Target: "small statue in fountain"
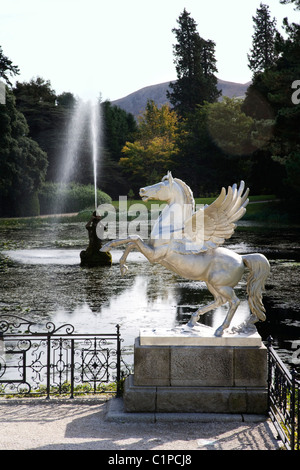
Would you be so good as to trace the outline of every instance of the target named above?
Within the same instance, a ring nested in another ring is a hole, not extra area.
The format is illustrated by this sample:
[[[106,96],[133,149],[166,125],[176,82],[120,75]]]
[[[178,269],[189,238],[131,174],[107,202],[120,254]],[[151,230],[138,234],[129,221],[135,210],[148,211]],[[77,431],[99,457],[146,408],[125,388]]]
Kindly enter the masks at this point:
[[[102,241],[98,238],[97,233],[97,227],[100,222],[101,225],[101,216],[97,215],[96,211],[94,211],[91,218],[86,225],[86,229],[88,230],[89,242],[87,249],[80,252],[81,266],[86,266],[90,267],[95,266],[111,266],[112,258],[110,252],[100,252],[102,245]],[[105,227],[102,228],[105,230]]]

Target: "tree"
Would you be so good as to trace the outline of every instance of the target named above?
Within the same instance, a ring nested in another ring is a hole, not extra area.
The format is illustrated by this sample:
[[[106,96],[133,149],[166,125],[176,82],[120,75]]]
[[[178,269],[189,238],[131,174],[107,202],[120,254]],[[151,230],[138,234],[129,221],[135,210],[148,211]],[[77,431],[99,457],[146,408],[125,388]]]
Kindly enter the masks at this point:
[[[28,123],[30,135],[47,154],[49,163],[46,177],[47,181],[55,182],[60,181],[70,142],[70,139],[77,142],[76,151],[76,164],[71,177],[72,181],[84,184],[93,183],[93,170],[90,121],[91,123],[90,106],[82,101],[76,99],[72,93],[64,92],[58,95],[52,88],[50,81],[38,77],[27,82],[17,83],[14,89],[18,109],[24,114]],[[133,115],[113,105],[109,102],[102,103],[100,99],[98,104],[102,118],[99,130],[98,148],[99,160],[97,180],[99,186],[102,190],[112,193],[116,198],[120,193],[125,194],[130,189],[118,163],[121,156],[121,151],[126,141],[131,139],[131,135],[136,129],[136,123]]]
[[[105,138],[105,147],[112,160],[118,162],[120,158],[122,149],[126,141],[132,138],[137,129],[136,122],[133,115],[129,113],[117,106],[112,105],[110,101],[104,101],[102,105],[103,129]]]
[[[42,150],[46,152],[48,157],[48,163],[47,180],[52,182],[56,180],[66,138],[67,126],[76,103],[75,97],[70,93],[63,93],[57,96],[55,90],[52,89],[51,82],[40,77],[36,77],[28,82],[17,82],[13,90],[16,100],[16,104],[18,109],[25,117],[29,127],[29,136],[38,143]]]
[[[145,110],[142,116],[138,117],[138,136],[140,141],[145,145],[154,138],[164,137],[170,141],[174,140],[177,123],[177,115],[175,111],[170,110],[169,106],[165,104],[158,108],[158,107],[153,100],[148,100]]]
[[[176,141],[175,136],[177,128],[177,116],[175,111],[170,110],[169,105],[163,105],[160,109],[151,99],[147,103],[145,111],[139,119],[138,128],[135,142],[126,142],[122,152],[124,155],[120,160],[120,164],[124,171],[128,174],[135,190],[141,184],[150,184],[154,179],[162,177],[168,170],[172,169],[174,162],[174,157],[177,152]]]
[[[215,43],[210,40],[203,40],[197,31],[197,25],[185,8],[178,20],[179,28],[173,28],[171,32],[175,33],[177,44],[173,45],[174,59],[177,75],[177,81],[169,84],[171,92],[167,92],[167,96],[177,112],[181,115],[192,111],[196,105],[205,103],[203,101],[213,102],[217,100],[221,93],[217,88],[217,79],[214,75],[217,71],[214,53]]]
[[[252,37],[253,41],[252,44],[252,48],[247,56],[249,61],[248,66],[253,73],[261,72],[275,63],[277,56],[275,45],[275,39],[277,34],[276,25],[276,19],[271,20],[271,18],[268,5],[265,5],[261,3],[259,8],[256,11],[256,15],[253,19],[254,25],[254,33]]]
[[[242,101],[234,98],[224,97],[223,101],[208,105],[208,118],[207,122],[208,126],[208,131],[216,144],[226,155],[249,155],[253,150],[251,139],[251,135],[254,128],[254,121],[251,117],[246,115],[241,109]]]
[[[299,101],[294,103],[292,99],[293,107],[289,101],[285,108],[280,110],[278,122],[281,127],[281,139],[285,143],[284,150],[280,152],[283,157],[279,158],[286,171],[285,187],[291,192],[291,196],[295,195],[297,211],[300,197],[300,140],[299,136],[300,116],[300,105]],[[289,24],[286,17],[283,21],[288,37],[285,41],[281,40],[279,50],[283,56],[279,60],[279,65],[282,70],[287,61],[289,71],[288,76],[293,78],[293,84],[300,76],[300,65],[299,61],[300,39],[300,25],[295,23]],[[280,3],[285,4],[295,3],[295,10],[300,10],[300,0],[280,0]]]
[[[11,60],[6,56],[4,54],[1,45],[0,48],[0,76],[8,85],[12,86],[12,85],[8,77],[8,76],[12,76],[17,75],[20,73],[18,66],[14,65],[13,64]]]
[[[122,156],[122,149],[126,141],[131,141],[137,129],[137,125],[134,116],[116,105],[112,105],[110,101],[107,100],[101,103],[101,112],[103,136],[102,149],[100,154],[101,164],[101,168],[98,177],[100,187],[116,199],[121,195],[126,195],[130,189],[130,185],[127,178],[119,164],[119,161]]]
[[[17,97],[17,101],[26,103],[26,102],[38,104],[46,103],[50,104],[55,105],[56,99],[56,95],[55,91],[51,87],[51,83],[49,80],[45,80],[41,77],[37,76],[36,79],[32,79],[28,82],[21,82],[23,83],[17,81],[14,90],[15,96]]]
[[[289,4],[294,3],[295,5],[295,10],[300,9],[300,0],[280,0],[280,3],[283,4]]]
[[[256,155],[258,163],[260,158],[268,155],[269,163],[268,176],[274,168],[275,192],[282,197],[291,199],[299,202],[300,193],[299,189],[300,185],[300,138],[299,134],[300,122],[300,103],[293,103],[293,90],[292,85],[299,80],[300,72],[299,52],[300,48],[300,26],[294,23],[289,25],[287,18],[283,20],[287,35],[286,39],[277,34],[275,45],[278,55],[274,64],[263,71],[254,75],[253,81],[247,92],[243,107],[246,113],[256,119],[274,119],[272,137],[268,142]],[[300,9],[300,2],[295,0],[296,7]],[[280,165],[280,171],[276,170]],[[281,3],[291,3],[285,1]]]
[[[35,141],[28,137],[29,130],[24,115],[17,110],[13,93],[7,87],[6,92],[6,104],[0,104],[0,212],[2,216],[14,216],[35,215],[39,215],[39,208],[37,192],[45,177],[47,166],[47,155],[43,152]]]
[[[58,106],[63,106],[66,108],[68,108],[73,109],[75,106],[77,101],[74,96],[71,92],[64,92],[56,97],[56,102]]]
[[[179,122],[179,128],[177,134],[177,141],[178,151],[176,161],[176,168],[183,179],[188,181],[196,197],[216,195],[220,187],[233,184],[231,182],[247,178],[251,167],[250,155],[252,150],[252,133],[255,129],[254,120],[241,111],[241,100],[225,98],[220,102],[214,103],[207,103],[197,106],[195,110]]]

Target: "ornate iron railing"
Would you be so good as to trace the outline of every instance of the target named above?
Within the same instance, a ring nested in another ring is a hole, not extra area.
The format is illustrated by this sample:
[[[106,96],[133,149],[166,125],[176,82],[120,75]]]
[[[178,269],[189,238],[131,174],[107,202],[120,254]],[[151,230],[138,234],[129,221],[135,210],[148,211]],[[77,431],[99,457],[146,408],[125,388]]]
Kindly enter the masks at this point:
[[[129,373],[129,367],[122,358],[121,349],[121,338],[119,325],[116,325],[116,333],[88,334],[75,334],[73,325],[67,324],[56,327],[52,322],[48,322],[44,327],[20,317],[11,315],[0,315],[0,395],[17,394],[38,394],[43,389],[48,399],[51,393],[67,393],[73,398],[75,393],[100,393],[109,390],[102,385],[116,382],[116,392],[120,396],[121,384],[121,378]]]
[[[300,386],[300,382],[297,378],[295,368],[290,372],[281,360],[272,346],[272,338],[270,337],[268,341],[268,402],[269,414],[274,424],[279,436],[287,450],[300,450],[300,396],[299,392]]]

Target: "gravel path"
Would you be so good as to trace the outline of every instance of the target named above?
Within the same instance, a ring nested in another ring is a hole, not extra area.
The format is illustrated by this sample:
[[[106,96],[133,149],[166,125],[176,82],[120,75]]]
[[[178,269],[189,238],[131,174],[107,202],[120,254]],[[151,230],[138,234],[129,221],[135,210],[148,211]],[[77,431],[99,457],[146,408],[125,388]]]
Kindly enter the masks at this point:
[[[118,412],[116,414],[109,412],[120,400],[113,398],[107,401],[104,397],[94,399],[40,399],[0,400],[0,450],[96,450],[131,451],[144,450],[167,451],[224,450],[276,450],[280,448],[280,441],[276,440],[273,426],[270,420],[262,420],[258,422],[238,420],[234,421],[218,420],[191,422],[187,420],[174,420],[164,421],[148,422],[144,419],[138,420],[132,416],[128,419]]]

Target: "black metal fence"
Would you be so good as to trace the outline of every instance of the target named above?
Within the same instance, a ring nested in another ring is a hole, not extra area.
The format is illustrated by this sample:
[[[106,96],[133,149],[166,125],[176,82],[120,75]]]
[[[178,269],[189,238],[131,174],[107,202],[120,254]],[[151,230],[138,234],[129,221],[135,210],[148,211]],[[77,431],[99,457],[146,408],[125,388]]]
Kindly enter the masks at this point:
[[[129,374],[129,368],[122,358],[121,349],[121,338],[119,325],[116,325],[116,333],[75,334],[73,325],[65,324],[57,327],[50,321],[44,327],[20,317],[11,315],[0,315],[0,395],[39,394],[44,393],[48,399],[53,392],[57,394],[68,393],[72,399],[76,393],[94,393],[109,392],[108,384],[114,383],[113,392],[120,395],[122,377]]]
[[[295,368],[290,372],[281,360],[272,346],[272,338],[269,338],[268,349],[268,401],[269,414],[284,445],[289,450],[300,450],[300,399],[299,391],[300,387],[300,382],[297,378]]]
[[[11,315],[0,315],[0,396],[15,395],[39,394],[44,393],[48,399],[52,393],[58,394],[67,393],[72,399],[76,393],[101,393],[109,391],[105,384],[115,384],[111,391],[120,395],[122,386],[121,379],[130,373],[130,367],[125,362],[122,356],[120,328],[116,324],[116,333],[78,334],[74,333],[74,326],[67,324],[56,327],[51,321],[43,326],[20,317]],[[279,436],[288,450],[300,450],[300,382],[297,378],[295,370],[289,371],[283,363],[272,346],[271,337],[268,344],[268,402],[269,414],[275,426]]]

